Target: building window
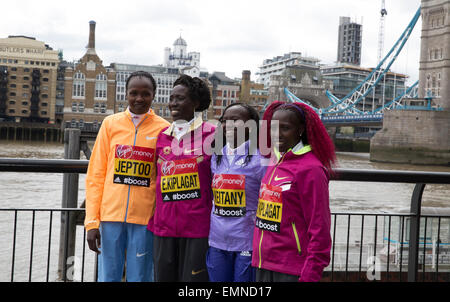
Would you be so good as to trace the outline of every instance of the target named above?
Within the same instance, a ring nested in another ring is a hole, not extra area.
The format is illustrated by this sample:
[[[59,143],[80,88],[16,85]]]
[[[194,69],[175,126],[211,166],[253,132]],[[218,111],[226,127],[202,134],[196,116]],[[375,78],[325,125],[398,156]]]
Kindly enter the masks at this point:
[[[100,109],[100,107],[99,103],[95,103],[94,106],[94,113],[99,113]]]
[[[80,102],[78,107],[78,111],[80,112],[84,112],[85,107],[83,102]]]
[[[96,76],[95,91],[95,98],[104,99],[106,99],[107,95],[107,79],[105,75],[104,74],[100,74]]]
[[[85,77],[83,73],[79,72],[77,72],[74,76],[73,85],[72,97],[84,97],[85,95]]]
[[[73,102],[72,105],[72,112],[77,112],[77,110],[78,106],[76,102]]]
[[[77,123],[75,119],[72,119],[71,122],[71,128],[77,128]]]
[[[102,113],[106,113],[106,104],[104,103],[102,103],[100,107],[100,112]]]

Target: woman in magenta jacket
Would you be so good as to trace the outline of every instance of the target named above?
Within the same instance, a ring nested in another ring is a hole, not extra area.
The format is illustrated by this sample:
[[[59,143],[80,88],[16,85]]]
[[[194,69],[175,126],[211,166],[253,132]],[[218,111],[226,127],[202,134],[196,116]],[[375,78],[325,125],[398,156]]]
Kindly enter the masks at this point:
[[[328,184],[335,158],[334,146],[320,119],[311,107],[302,103],[290,103],[274,102],[266,110],[263,119],[267,121],[273,149],[272,161],[261,182],[254,234],[252,265],[257,268],[255,281],[264,282],[320,281],[324,268],[329,264],[331,246],[329,197]]]
[[[212,206],[211,174],[210,165],[212,151],[208,150],[214,138],[215,126],[202,120],[202,112],[209,107],[211,100],[209,88],[205,82],[199,78],[183,75],[175,81],[170,97],[169,108],[174,122],[157,136],[156,153],[157,168],[155,214],[149,222],[148,227],[154,234],[154,265],[155,281],[164,282],[175,282],[180,281],[187,282],[200,281],[205,282],[209,281],[206,265],[206,256],[210,223],[210,214]]]

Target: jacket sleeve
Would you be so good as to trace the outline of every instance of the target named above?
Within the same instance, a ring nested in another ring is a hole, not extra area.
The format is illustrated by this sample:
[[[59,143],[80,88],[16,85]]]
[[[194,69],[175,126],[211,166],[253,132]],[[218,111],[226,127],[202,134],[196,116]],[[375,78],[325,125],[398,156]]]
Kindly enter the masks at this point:
[[[302,180],[297,184],[300,194],[301,206],[306,224],[307,230],[308,245],[307,250],[307,257],[301,272],[299,281],[308,282],[315,282],[320,281],[324,268],[330,263],[331,237],[330,233],[331,221],[331,217],[329,205],[329,199],[328,178],[324,169],[320,167],[312,167],[306,171],[305,175],[302,175]]]
[[[110,145],[110,140],[107,128],[107,121],[105,120],[102,124],[96,139],[90,159],[86,179],[86,205],[85,227],[87,231],[91,229],[98,229],[100,225],[100,209],[102,201],[104,185],[106,176]]]

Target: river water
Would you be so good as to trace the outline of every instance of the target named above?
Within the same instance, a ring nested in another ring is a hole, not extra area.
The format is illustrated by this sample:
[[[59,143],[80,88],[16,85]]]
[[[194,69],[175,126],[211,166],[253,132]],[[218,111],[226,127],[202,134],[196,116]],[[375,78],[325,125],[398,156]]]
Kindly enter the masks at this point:
[[[49,212],[36,213],[35,238],[31,238],[32,228],[32,212],[20,212],[17,219],[16,254],[14,258],[14,281],[20,281],[35,280],[42,281],[46,274],[49,245],[52,252],[50,263],[50,282],[55,280],[58,255],[53,252],[58,250],[60,217],[58,213],[54,213],[51,242],[49,243]],[[409,209],[414,184],[390,183],[379,183],[332,181],[330,185],[330,205],[332,212],[341,212],[350,211],[354,212],[385,213],[399,212]],[[22,208],[61,208],[63,174],[55,173],[29,173],[1,172],[0,177],[0,209]],[[64,145],[57,143],[16,143],[0,141],[0,157],[46,159],[64,159]],[[430,166],[417,166],[405,164],[374,163],[369,161],[369,153],[338,153],[339,168],[426,171],[450,172],[450,167]],[[0,281],[9,281],[12,268],[11,242],[13,242],[14,218],[14,213],[9,211],[0,211]],[[447,212],[450,208],[450,185],[427,185],[423,197],[423,206],[437,212]],[[85,174],[80,174],[79,181],[78,204],[82,203],[85,197]],[[74,268],[75,276],[79,270],[81,255],[76,256]],[[82,250],[82,245],[84,238],[77,235],[77,249]],[[93,253],[87,252],[86,263],[93,263]],[[32,257],[30,255],[31,241],[34,244]],[[31,260],[33,268],[30,276],[29,265]],[[43,242],[39,246],[36,242]],[[80,158],[85,159],[82,153]],[[27,247],[22,250],[21,246]]]

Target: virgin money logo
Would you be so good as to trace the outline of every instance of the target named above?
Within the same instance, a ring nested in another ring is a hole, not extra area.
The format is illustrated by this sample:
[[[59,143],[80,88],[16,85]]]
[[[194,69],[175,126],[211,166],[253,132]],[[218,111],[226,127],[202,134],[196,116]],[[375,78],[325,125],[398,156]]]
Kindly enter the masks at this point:
[[[118,145],[116,149],[116,155],[118,158],[127,159],[131,158],[133,154],[133,150],[132,146],[124,145]]]
[[[223,176],[221,175],[217,175],[219,176],[215,176],[213,179],[212,187],[218,189],[222,188],[223,184]]]
[[[166,161],[162,163],[161,170],[164,175],[169,175],[174,173],[175,167],[175,163],[172,161]]]

